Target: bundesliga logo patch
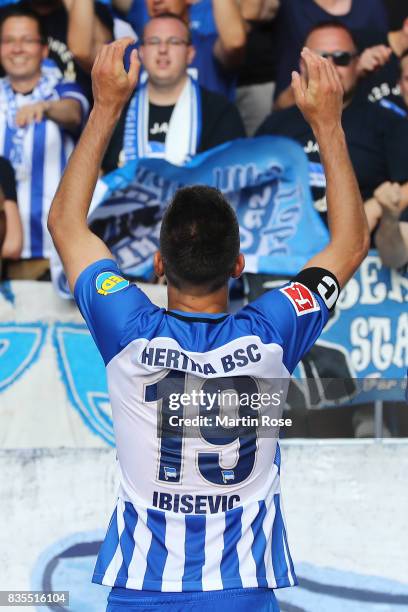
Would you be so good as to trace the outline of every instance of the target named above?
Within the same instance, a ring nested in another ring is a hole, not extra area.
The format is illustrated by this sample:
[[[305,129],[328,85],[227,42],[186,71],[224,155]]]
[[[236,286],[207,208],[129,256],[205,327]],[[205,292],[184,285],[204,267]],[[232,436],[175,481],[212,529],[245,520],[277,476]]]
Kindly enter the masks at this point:
[[[98,293],[105,296],[111,294],[115,293],[129,286],[130,282],[118,275],[113,272],[102,272],[96,279],[96,288]]]
[[[312,292],[304,285],[298,282],[292,282],[290,285],[279,290],[285,294],[291,302],[296,312],[297,316],[300,316],[312,312],[319,311],[320,309],[319,305]]]

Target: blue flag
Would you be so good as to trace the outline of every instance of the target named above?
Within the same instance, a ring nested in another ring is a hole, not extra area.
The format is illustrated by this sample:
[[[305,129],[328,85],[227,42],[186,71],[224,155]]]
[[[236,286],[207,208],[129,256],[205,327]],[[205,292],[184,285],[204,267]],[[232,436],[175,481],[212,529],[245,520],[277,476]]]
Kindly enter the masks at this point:
[[[286,138],[266,136],[261,138],[243,139],[228,143],[196,156],[183,167],[175,166],[161,159],[140,159],[104,177],[104,194],[102,200],[90,217],[90,225],[105,241],[116,258],[123,273],[131,276],[148,279],[152,276],[152,258],[159,245],[160,222],[165,209],[177,189],[184,185],[203,184],[219,188],[234,208],[238,217],[241,236],[241,249],[246,258],[246,272],[295,275],[307,261],[328,244],[328,232],[313,206],[309,188],[307,157],[298,144]]]

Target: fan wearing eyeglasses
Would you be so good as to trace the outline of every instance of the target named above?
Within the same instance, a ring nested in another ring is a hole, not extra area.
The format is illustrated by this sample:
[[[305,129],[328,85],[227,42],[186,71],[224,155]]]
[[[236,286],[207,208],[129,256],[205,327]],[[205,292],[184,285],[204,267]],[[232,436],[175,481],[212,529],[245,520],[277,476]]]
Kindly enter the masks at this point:
[[[123,18],[129,22],[140,39],[143,35],[143,30],[149,20],[162,14],[170,12],[179,16],[189,24],[194,47],[196,51],[192,66],[199,82],[205,88],[225,96],[234,102],[238,69],[244,60],[247,37],[247,26],[242,15],[244,8],[257,12],[261,6],[261,0],[112,0],[113,7],[118,10]]]
[[[150,20],[145,27],[139,53],[147,78],[145,82],[141,82],[121,118],[107,152],[103,166],[104,171],[112,170],[118,166],[141,157],[151,157],[162,158],[174,164],[181,165],[196,154],[228,141],[245,136],[245,129],[237,108],[223,96],[205,89],[187,71],[194,58],[195,49],[192,43],[189,28],[182,18],[172,13],[166,13]]]
[[[408,121],[392,111],[370,102],[358,84],[358,55],[356,45],[349,30],[337,22],[328,22],[312,28],[304,44],[313,51],[329,59],[335,66],[344,90],[342,120],[351,159],[365,204],[365,208],[371,233],[376,228],[382,215],[381,204],[374,195],[381,185],[399,183],[402,187],[401,209],[408,203],[408,165],[406,161],[406,150],[408,143]],[[273,112],[258,129],[257,135],[273,134],[286,136],[299,142],[304,148],[309,160],[309,179],[316,208],[326,223],[326,181],[319,154],[318,146],[312,132],[296,106],[284,110]]]
[[[18,4],[9,8],[0,22],[0,61],[7,76],[0,79],[0,154],[8,158],[15,172],[19,209],[23,227],[23,247],[20,261],[10,262],[7,271],[10,279],[37,279],[47,277],[51,252],[51,239],[46,226],[47,213],[67,161],[72,151],[82,123],[88,112],[88,102],[78,85],[64,80],[42,63],[49,53],[42,22],[38,15],[28,7]]]

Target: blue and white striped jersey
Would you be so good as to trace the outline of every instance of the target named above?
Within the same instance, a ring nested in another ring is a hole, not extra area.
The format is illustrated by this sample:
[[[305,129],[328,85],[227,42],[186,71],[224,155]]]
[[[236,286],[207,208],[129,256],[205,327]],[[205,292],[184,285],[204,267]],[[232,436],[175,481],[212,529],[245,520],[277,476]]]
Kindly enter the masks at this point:
[[[16,173],[18,205],[23,227],[23,244],[22,259],[50,257],[52,241],[46,226],[49,209],[68,159],[74,148],[74,140],[70,133],[64,130],[53,120],[44,120],[38,123],[34,122],[23,128],[18,128],[15,123],[15,115],[21,107],[44,100],[55,100],[69,98],[77,100],[81,105],[84,120],[88,112],[89,104],[78,85],[62,81],[54,74],[44,71],[38,84],[30,94],[23,94],[14,92],[7,77],[0,79],[0,154],[9,159]]]
[[[120,473],[118,501],[96,564],[93,581],[105,585],[136,589],[179,592],[254,587],[280,588],[297,584],[289,549],[280,493],[280,453],[276,426],[259,427],[259,420],[251,418],[244,424],[244,417],[261,413],[259,403],[255,406],[262,394],[269,394],[269,413],[278,419],[282,415],[288,378],[298,362],[319,336],[338,295],[338,283],[329,272],[316,268],[304,271],[291,283],[279,290],[271,291],[235,314],[199,314],[159,309],[134,285],[122,278],[115,262],[105,259],[94,263],[81,273],[75,287],[75,298],[105,362],[112,409]]]

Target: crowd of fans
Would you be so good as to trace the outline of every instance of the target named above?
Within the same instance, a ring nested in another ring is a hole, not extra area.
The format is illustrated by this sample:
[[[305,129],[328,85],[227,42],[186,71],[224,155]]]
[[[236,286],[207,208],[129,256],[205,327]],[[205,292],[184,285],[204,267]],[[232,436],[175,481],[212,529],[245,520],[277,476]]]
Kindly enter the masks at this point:
[[[295,106],[290,85],[291,71],[299,68],[300,49],[305,45],[334,62],[345,90],[343,123],[351,157],[366,206],[373,246],[377,247],[385,265],[398,268],[408,264],[408,164],[404,148],[408,143],[408,9],[390,0],[106,0],[0,0],[0,259],[3,279],[49,279],[50,238],[46,226],[47,214],[64,168],[92,105],[91,68],[100,46],[132,31],[144,69],[138,87],[125,110],[106,153],[103,168],[105,174],[138,157],[160,157],[179,166],[194,155],[236,138],[263,134],[288,136],[303,145],[310,164],[310,184],[316,208],[326,222],[325,179],[313,133]]]

